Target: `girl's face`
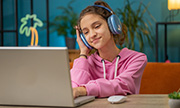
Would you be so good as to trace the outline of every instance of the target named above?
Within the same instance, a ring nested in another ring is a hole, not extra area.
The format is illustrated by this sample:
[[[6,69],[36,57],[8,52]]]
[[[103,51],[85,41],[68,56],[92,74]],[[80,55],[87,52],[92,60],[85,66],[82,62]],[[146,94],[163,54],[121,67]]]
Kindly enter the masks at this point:
[[[90,45],[96,49],[98,49],[103,48],[110,40],[114,40],[110,38],[114,37],[110,35],[112,35],[109,30],[106,20],[99,15],[95,14],[88,14],[84,16],[82,17],[84,18],[82,18],[80,23],[82,31],[87,41]]]

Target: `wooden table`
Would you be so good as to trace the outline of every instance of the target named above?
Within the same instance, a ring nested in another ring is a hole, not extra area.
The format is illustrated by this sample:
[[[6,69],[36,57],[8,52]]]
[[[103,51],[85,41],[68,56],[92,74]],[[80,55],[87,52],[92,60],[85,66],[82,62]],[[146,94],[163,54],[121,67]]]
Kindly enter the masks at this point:
[[[91,102],[87,104],[81,106],[78,108],[169,108],[168,103],[168,95],[130,95],[128,96],[127,97],[127,101],[123,103],[119,104],[112,104],[107,101],[107,98],[97,99],[93,102]]]
[[[85,104],[77,108],[169,108],[168,103],[168,95],[154,95],[156,94],[152,95],[145,95],[139,94],[141,95],[131,95],[127,96],[127,101],[123,103],[119,104],[112,104],[107,101],[107,98],[104,98],[96,99],[92,102]],[[49,107],[21,107],[17,106],[19,107],[11,106],[0,106],[0,108],[51,108]]]

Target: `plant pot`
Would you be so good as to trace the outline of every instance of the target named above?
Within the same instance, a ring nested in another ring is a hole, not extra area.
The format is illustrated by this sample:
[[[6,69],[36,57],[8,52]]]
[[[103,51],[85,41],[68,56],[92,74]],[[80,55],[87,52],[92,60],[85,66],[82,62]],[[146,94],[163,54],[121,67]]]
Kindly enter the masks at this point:
[[[170,108],[180,108],[180,99],[169,99],[169,102],[168,103]]]
[[[65,39],[67,48],[70,49],[75,49],[76,39],[77,38],[73,38],[67,37]]]

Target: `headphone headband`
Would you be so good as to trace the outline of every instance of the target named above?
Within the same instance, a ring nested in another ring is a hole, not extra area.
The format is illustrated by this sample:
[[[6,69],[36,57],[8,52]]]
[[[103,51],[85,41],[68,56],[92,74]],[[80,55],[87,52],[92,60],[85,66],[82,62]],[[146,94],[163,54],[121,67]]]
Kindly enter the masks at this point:
[[[113,11],[112,11],[108,8],[104,6],[100,5],[91,5],[93,6],[100,7],[105,9],[111,13],[113,14]]]

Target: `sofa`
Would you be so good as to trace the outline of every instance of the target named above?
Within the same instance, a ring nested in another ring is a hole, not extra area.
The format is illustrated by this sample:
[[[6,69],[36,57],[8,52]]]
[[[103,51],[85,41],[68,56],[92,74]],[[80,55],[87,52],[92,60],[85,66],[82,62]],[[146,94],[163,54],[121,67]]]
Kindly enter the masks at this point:
[[[172,92],[177,91],[180,87],[180,63],[168,63],[152,62],[148,62],[143,73],[141,83],[140,92],[138,93],[143,94],[168,94]],[[73,62],[70,63],[70,68],[72,68],[73,64]]]
[[[178,90],[180,87],[180,63],[166,63],[148,62],[143,73],[141,83],[140,94],[168,94],[175,91],[179,91]]]

